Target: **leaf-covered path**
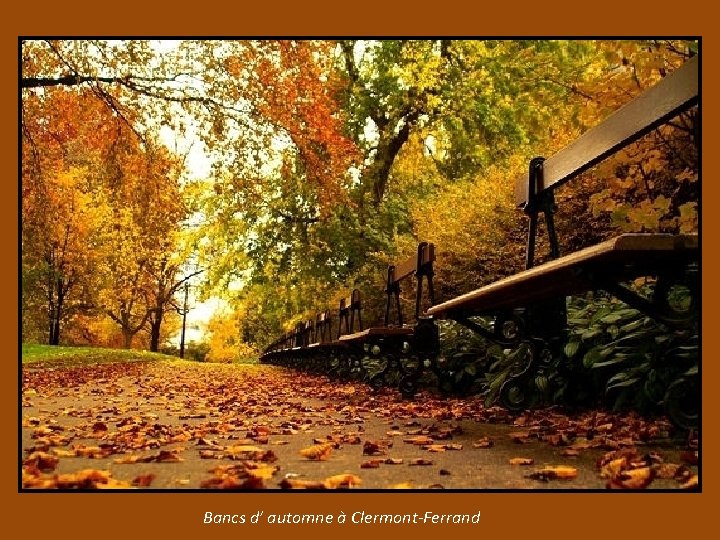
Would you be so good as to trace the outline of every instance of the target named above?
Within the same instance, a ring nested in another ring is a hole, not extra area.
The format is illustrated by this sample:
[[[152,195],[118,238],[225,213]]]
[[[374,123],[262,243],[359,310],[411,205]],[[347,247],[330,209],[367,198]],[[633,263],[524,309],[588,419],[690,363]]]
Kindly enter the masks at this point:
[[[547,409],[513,418],[499,407],[485,408],[481,399],[440,398],[422,393],[409,402],[390,390],[376,392],[361,384],[342,383],[267,366],[208,364],[181,362],[132,362],[56,368],[23,368],[22,403],[22,485],[27,488],[128,488],[141,487],[177,489],[347,488],[360,489],[416,488],[423,489],[521,489],[685,488],[697,485],[697,452],[691,447],[668,440],[668,423],[597,412],[571,417]]]

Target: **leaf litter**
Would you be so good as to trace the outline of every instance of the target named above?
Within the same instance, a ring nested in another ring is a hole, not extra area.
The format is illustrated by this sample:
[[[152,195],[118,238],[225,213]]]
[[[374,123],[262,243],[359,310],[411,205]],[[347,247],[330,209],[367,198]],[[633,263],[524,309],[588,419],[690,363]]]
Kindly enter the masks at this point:
[[[368,484],[341,464],[356,458],[356,468],[377,476],[373,469],[414,470],[416,465],[434,469],[435,460],[407,453],[411,448],[438,456],[442,467],[445,454],[456,452],[498,451],[497,437],[467,432],[468,423],[509,425],[508,440],[531,450],[541,444],[555,449],[558,460],[579,460],[585,455],[601,454],[593,475],[609,489],[646,489],[658,481],[673,482],[679,489],[699,488],[697,434],[689,440],[677,463],[663,460],[661,453],[643,452],[645,446],[668,439],[669,423],[663,419],[649,421],[635,415],[595,411],[570,417],[552,408],[531,411],[514,417],[501,407],[486,407],[480,397],[460,400],[424,394],[413,401],[403,400],[394,390],[375,390],[355,382],[352,387],[324,378],[263,366],[249,366],[241,371],[234,366],[135,362],[89,366],[23,370],[23,407],[30,410],[22,419],[23,439],[22,482],[23,488],[59,489],[133,489],[151,487],[200,487],[208,489],[354,489]],[[537,468],[524,477],[543,482],[554,480],[572,481],[578,477],[578,468],[560,463]],[[288,473],[280,480],[280,471],[293,469],[294,460],[267,448],[294,448],[299,460],[328,464],[303,478]],[[202,468],[202,479],[183,474],[182,466],[214,459],[220,465]],[[389,482],[384,487],[404,486],[400,489],[440,487],[430,482]],[[389,426],[369,439],[365,430],[372,417]],[[463,458],[469,462],[483,459],[484,452]],[[338,474],[322,475],[336,463]],[[101,467],[87,468],[88,459],[97,461]],[[464,435],[470,437],[461,442],[449,442]],[[402,440],[404,444],[395,447],[392,440]],[[440,468],[440,474],[449,474],[448,468]]]

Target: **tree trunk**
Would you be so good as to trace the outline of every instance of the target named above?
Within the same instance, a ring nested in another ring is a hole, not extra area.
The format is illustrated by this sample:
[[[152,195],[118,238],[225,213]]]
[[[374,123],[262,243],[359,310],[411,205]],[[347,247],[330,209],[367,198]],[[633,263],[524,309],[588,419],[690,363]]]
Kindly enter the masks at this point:
[[[63,284],[59,278],[56,284],[57,288],[56,292],[57,296],[57,301],[51,301],[49,328],[49,345],[59,345],[60,331],[60,321],[62,313],[62,308],[64,301]]]
[[[159,350],[160,335],[162,319],[162,312],[154,318],[156,319],[151,319],[150,324],[151,328],[150,343],[150,352],[158,352]]]
[[[49,314],[48,320],[49,324],[48,337],[48,344],[53,345],[57,344],[55,341],[55,318],[54,309],[52,309]]]
[[[59,313],[56,313],[53,321],[52,322],[52,327],[50,339],[50,345],[59,345],[60,331],[60,318]]]
[[[130,331],[123,329],[124,348],[126,349],[130,349],[132,344],[133,335]]]

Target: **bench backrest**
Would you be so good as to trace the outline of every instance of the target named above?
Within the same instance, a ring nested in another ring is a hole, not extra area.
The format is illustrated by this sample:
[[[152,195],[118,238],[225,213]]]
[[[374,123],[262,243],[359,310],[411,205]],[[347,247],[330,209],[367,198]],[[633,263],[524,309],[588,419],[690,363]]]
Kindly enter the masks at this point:
[[[330,311],[328,310],[316,315],[314,342],[316,343],[326,343],[332,340],[332,319]]]
[[[400,301],[400,282],[411,276],[417,277],[418,281],[416,293],[416,300],[415,319],[419,317],[420,313],[422,296],[422,280],[425,276],[428,280],[428,291],[431,305],[434,302],[434,292],[432,286],[433,264],[435,260],[435,251],[434,244],[422,241],[418,246],[416,254],[400,263],[388,265],[386,287],[387,298],[385,318],[385,326],[390,325],[390,313],[394,297],[396,305],[396,324],[402,328],[403,322],[403,316]]]
[[[357,321],[360,331],[362,331],[361,304],[361,297],[359,289],[354,289],[349,297],[341,298],[339,305],[339,318],[337,338],[343,335],[355,332],[355,322]]]
[[[659,126],[698,103],[699,99],[698,87],[699,57],[695,56],[652,87],[613,113],[601,123],[543,162],[541,173],[532,178],[532,173],[524,174],[517,178],[515,185],[515,199],[518,206],[523,207],[528,204],[532,197],[550,189],[558,187]]]

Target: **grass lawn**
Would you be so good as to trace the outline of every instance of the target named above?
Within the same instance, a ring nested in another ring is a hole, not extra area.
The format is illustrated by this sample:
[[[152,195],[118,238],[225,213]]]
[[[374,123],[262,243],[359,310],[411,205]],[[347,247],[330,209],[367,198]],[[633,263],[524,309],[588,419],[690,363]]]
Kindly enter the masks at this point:
[[[62,365],[102,363],[141,360],[172,360],[177,358],[169,355],[138,350],[115,349],[88,347],[68,347],[37,344],[22,344],[22,364],[55,364]]]

